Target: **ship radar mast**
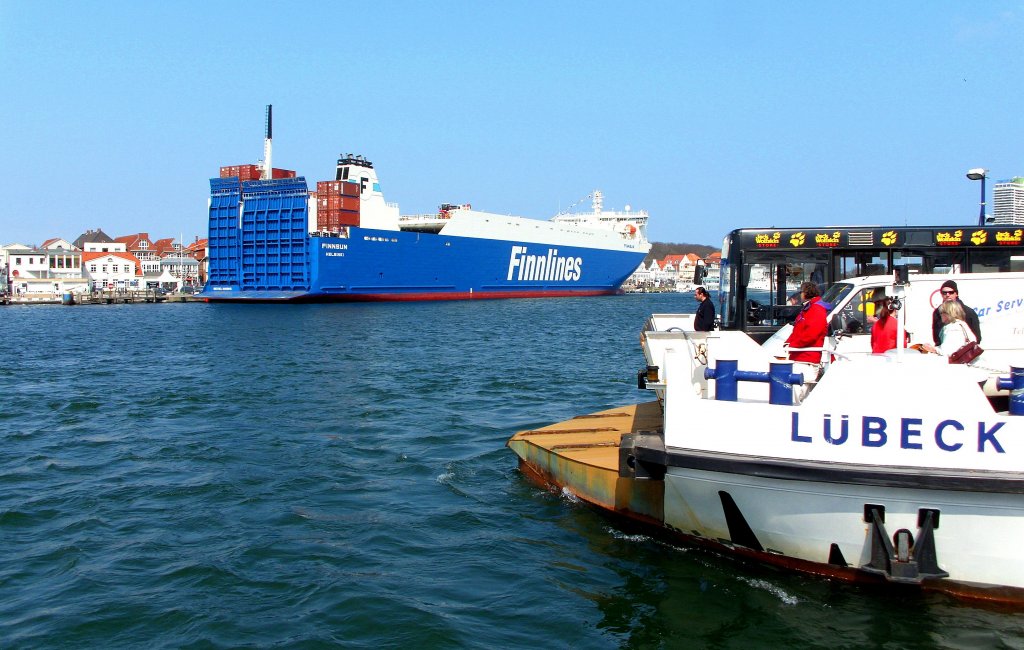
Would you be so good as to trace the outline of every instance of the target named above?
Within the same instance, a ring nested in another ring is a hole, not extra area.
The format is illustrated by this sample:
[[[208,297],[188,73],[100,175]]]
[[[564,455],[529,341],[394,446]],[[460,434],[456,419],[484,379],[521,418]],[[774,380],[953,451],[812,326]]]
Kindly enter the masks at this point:
[[[267,105],[266,110],[265,131],[264,154],[263,165],[261,173],[261,179],[268,180],[272,178],[272,105]]]
[[[595,190],[592,195],[593,198],[592,205],[594,213],[601,213],[603,208],[603,194],[601,190]]]

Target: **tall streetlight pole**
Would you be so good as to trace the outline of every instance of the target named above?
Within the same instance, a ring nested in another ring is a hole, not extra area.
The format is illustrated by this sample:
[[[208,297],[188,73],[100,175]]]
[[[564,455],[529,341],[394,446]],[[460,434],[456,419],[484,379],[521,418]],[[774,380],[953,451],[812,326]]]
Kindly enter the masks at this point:
[[[980,168],[969,169],[965,176],[972,181],[981,180],[981,196],[980,203],[979,226],[985,226],[985,181],[988,169]]]

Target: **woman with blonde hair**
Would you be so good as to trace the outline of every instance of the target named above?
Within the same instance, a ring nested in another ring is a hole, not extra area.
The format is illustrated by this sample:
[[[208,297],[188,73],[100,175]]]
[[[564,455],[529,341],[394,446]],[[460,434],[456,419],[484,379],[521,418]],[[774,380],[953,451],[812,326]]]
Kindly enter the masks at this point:
[[[927,343],[923,347],[927,350],[948,357],[970,341],[977,341],[977,338],[967,325],[965,313],[962,307],[958,301],[947,301],[940,304],[938,308],[942,325],[939,336],[939,346],[933,346]]]

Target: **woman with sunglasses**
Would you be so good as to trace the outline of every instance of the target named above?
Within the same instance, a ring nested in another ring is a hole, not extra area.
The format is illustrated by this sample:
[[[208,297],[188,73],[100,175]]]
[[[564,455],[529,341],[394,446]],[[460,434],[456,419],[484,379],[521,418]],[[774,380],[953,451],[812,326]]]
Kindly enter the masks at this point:
[[[961,308],[964,314],[963,319],[974,335],[976,341],[981,342],[981,333],[979,319],[976,312],[959,300],[958,289],[956,282],[952,280],[947,280],[941,285],[940,290],[943,303],[950,302],[956,302]],[[942,320],[940,312],[941,304],[933,311],[932,325],[933,339],[936,345],[941,344],[941,332],[945,324]]]

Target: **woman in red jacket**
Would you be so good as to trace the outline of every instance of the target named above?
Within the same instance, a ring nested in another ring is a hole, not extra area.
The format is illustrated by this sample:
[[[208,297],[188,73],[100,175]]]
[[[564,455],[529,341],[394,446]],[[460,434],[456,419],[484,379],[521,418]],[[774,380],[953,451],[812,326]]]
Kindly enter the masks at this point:
[[[871,329],[871,348],[873,354],[882,354],[897,347],[898,331],[897,313],[891,309],[890,299],[882,288],[874,290],[872,301],[875,306],[875,314],[876,320]],[[908,334],[904,333],[906,339]]]
[[[812,282],[804,282],[801,286],[801,295],[805,303],[794,323],[793,330],[784,344],[792,348],[823,347],[828,325],[827,324],[828,305],[821,301],[820,292],[816,284]],[[791,361],[817,365],[821,363],[822,351],[793,351],[788,354]]]

